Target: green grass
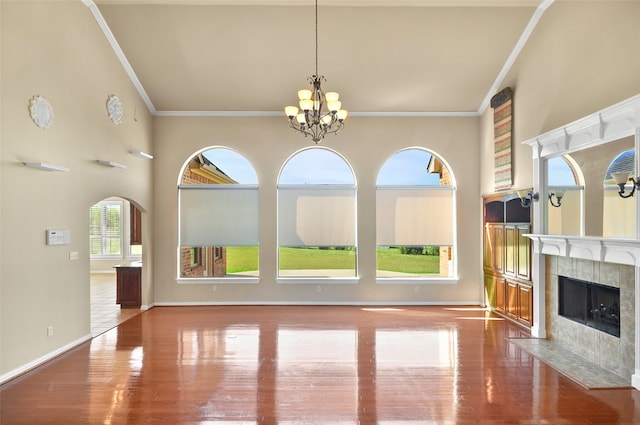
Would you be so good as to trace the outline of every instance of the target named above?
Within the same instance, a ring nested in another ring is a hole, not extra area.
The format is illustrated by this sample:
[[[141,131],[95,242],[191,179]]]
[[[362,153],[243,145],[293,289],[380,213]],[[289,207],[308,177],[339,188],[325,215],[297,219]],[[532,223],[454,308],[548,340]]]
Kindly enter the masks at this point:
[[[226,247],[227,259],[227,273],[236,273],[250,271],[254,271],[259,269],[258,260],[258,246],[253,247]]]
[[[279,251],[280,270],[305,270],[328,269],[355,269],[355,251],[330,249],[308,248],[287,248],[281,247]]]
[[[440,274],[439,263],[440,256],[424,255],[416,255],[402,254],[398,248],[376,248],[377,268],[379,270],[417,274]]]
[[[280,269],[285,270],[343,269],[355,269],[355,251],[311,248],[280,248],[279,254],[280,258]],[[378,270],[419,274],[439,274],[439,256],[415,255],[401,254],[398,248],[377,248],[376,253]],[[227,247],[227,273],[234,273],[258,270],[258,247]]]

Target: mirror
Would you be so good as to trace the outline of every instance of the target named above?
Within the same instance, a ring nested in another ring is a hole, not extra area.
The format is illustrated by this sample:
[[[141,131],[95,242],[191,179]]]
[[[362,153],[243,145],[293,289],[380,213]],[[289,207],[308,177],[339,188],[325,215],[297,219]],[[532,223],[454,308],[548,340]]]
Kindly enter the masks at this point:
[[[634,137],[630,136],[615,141],[591,147],[560,156],[551,157],[546,160],[546,184],[541,200],[545,201],[546,221],[546,234],[585,236],[594,236],[612,238],[636,238],[636,195],[625,199],[618,195],[619,188],[612,179],[612,173],[623,171],[628,173],[635,178],[638,174],[635,165],[635,150]],[[629,193],[633,184],[629,182],[625,189],[625,194]]]

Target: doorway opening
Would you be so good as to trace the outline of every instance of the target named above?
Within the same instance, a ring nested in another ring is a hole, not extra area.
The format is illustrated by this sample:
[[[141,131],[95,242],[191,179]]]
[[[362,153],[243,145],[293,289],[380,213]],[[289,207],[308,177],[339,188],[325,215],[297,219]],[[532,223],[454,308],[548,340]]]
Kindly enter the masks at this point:
[[[102,200],[90,207],[89,212],[90,264],[90,321],[91,335],[95,337],[115,327],[119,324],[140,313],[140,306],[122,308],[118,296],[116,267],[121,266],[137,266],[142,267],[142,249],[141,214],[136,205],[123,198],[111,197]]]

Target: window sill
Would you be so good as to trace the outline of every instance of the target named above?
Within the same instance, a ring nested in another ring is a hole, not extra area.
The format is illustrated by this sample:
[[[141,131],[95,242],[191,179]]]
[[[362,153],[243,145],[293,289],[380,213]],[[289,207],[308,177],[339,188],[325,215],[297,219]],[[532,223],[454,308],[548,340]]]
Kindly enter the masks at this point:
[[[194,278],[177,278],[176,281],[179,284],[260,284],[260,278],[258,277],[248,276],[250,277],[216,277]]]
[[[457,277],[417,277],[413,278],[409,277],[380,277],[376,278],[376,284],[389,284],[393,285],[406,284],[416,285],[417,284],[424,285],[447,284],[458,284],[459,278]]]
[[[358,284],[360,279],[359,277],[322,277],[278,277],[275,281],[279,284]]]

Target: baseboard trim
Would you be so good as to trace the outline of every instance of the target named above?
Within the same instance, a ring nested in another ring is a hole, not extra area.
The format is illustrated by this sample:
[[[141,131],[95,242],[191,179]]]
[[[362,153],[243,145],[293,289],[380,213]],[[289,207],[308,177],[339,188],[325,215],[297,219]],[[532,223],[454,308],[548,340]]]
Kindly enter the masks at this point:
[[[274,306],[298,306],[302,305],[307,306],[475,306],[483,307],[483,303],[478,301],[456,302],[435,302],[431,301],[427,302],[403,301],[342,301],[338,302],[324,301],[288,301],[284,302],[270,301],[211,301],[209,302],[196,301],[192,302],[155,302],[153,306],[158,307],[191,306],[233,306],[237,305]]]
[[[92,339],[92,335],[87,335],[64,346],[30,362],[5,374],[0,376],[0,385],[17,378],[22,375],[43,364],[78,346]]]

